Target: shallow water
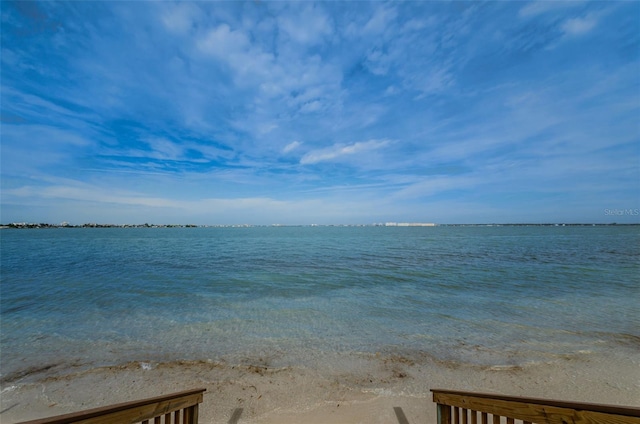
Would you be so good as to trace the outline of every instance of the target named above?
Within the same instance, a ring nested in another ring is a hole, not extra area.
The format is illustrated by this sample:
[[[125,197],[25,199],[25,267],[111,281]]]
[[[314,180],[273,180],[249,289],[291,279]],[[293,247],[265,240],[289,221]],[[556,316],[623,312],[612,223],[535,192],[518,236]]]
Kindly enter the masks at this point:
[[[436,359],[489,366],[518,365],[574,355],[623,349],[637,349],[640,344],[640,312],[637,306],[640,283],[640,227],[315,227],[64,229],[2,230],[2,282],[0,295],[2,370],[4,380],[46,367],[96,366],[134,361],[219,360],[249,362],[267,359],[276,366],[312,365],[355,354],[423,354]]]

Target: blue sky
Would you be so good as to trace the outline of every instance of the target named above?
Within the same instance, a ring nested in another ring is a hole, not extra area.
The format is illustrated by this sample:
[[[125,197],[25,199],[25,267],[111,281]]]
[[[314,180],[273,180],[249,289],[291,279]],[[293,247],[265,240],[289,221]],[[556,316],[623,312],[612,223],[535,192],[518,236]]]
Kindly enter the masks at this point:
[[[274,2],[2,2],[1,166],[1,221],[72,223],[316,224],[399,222],[475,223],[512,222],[639,222],[640,195],[640,2]]]

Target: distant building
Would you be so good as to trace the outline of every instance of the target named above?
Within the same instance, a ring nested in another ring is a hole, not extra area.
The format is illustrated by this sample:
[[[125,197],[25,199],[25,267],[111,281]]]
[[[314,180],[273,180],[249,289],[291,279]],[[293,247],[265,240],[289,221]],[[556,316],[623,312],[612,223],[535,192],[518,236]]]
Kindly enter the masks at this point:
[[[434,223],[404,223],[388,222],[383,225],[388,226],[409,227],[432,227],[437,225]]]

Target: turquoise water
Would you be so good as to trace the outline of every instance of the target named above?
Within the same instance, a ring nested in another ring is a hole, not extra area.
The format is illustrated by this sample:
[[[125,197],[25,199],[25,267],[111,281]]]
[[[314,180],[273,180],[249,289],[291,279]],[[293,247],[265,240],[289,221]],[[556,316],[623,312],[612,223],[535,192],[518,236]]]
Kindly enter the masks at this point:
[[[590,352],[605,353],[612,349],[638,348],[640,337],[640,227],[493,227],[323,227],[38,229],[1,231],[1,375],[22,375],[51,364],[64,367],[93,366],[139,361],[164,361],[194,359],[242,361],[267,355],[278,365],[309,365],[325,356],[385,352],[421,352],[433,358],[486,366],[523,364]]]

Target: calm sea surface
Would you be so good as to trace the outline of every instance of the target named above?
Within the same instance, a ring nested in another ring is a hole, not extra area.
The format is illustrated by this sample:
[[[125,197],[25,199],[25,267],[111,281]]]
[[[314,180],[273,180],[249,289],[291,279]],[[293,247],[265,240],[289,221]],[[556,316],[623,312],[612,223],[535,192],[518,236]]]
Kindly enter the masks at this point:
[[[20,375],[49,364],[68,367],[118,364],[130,361],[160,361],[190,359],[239,360],[269,355],[275,363],[306,365],[326,355],[418,351],[439,359],[488,365],[516,365],[579,354],[604,353],[613,349],[638,348],[640,338],[640,227],[303,227],[2,230],[0,305],[1,327],[1,375]]]

